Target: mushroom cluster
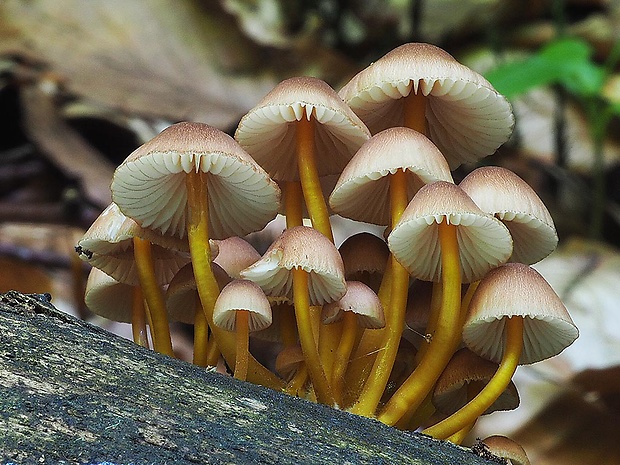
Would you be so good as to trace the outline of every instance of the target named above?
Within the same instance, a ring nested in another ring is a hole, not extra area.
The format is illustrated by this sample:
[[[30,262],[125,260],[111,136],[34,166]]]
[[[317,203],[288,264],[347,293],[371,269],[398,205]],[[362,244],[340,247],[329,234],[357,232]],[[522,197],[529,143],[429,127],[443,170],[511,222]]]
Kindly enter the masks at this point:
[[[419,429],[435,437],[460,442],[481,414],[517,407],[519,400],[512,378],[517,366],[553,357],[577,339],[578,331],[559,298],[531,265],[553,252],[558,240],[552,218],[537,194],[517,175],[501,167],[478,167],[457,185],[451,173],[463,163],[474,163],[496,151],[510,136],[515,122],[510,104],[484,78],[432,44],[410,43],[396,48],[353,77],[338,93],[320,78],[300,77],[284,80],[242,118],[233,137],[203,123],[177,122],[131,153],[116,170],[111,187],[113,202],[75,248],[93,267],[86,301],[103,316],[133,322],[136,343],[148,345],[147,324],[155,350],[174,356],[168,326],[170,319],[194,324],[194,363],[205,367],[223,359],[235,377],[380,420],[400,428]],[[330,217],[334,215],[385,227],[385,239],[360,231],[335,248]],[[243,237],[264,227],[279,213],[286,215],[286,228],[262,256]],[[249,339],[263,339],[274,348],[266,354],[253,352]]]

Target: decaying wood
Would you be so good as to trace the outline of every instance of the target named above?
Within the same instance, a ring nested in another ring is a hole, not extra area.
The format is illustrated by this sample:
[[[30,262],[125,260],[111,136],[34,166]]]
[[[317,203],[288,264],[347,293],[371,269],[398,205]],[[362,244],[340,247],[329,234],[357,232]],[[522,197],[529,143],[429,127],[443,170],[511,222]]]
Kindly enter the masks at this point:
[[[466,449],[420,435],[401,432],[377,422],[246,383],[152,352],[56,310],[43,295],[25,295],[12,291],[0,296],[0,456],[2,463],[125,463],[142,464],[238,463],[318,464],[322,463],[353,464],[480,464],[489,463]]]

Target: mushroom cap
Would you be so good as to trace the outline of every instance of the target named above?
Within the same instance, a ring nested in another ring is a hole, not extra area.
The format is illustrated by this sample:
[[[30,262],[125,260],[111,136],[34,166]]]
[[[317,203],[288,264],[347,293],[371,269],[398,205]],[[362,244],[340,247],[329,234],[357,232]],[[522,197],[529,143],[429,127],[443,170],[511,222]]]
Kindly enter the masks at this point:
[[[270,303],[261,288],[251,281],[240,279],[236,279],[227,284],[221,291],[216,301],[213,312],[213,320],[215,325],[229,331],[234,331],[236,327],[236,312],[244,310],[250,312],[249,323],[249,331],[252,332],[261,330],[272,324],[272,316]]]
[[[441,181],[421,187],[404,211],[400,220],[388,237],[388,245],[394,256],[414,277],[422,280],[439,282],[441,278],[441,253],[438,234],[438,224],[443,221],[456,225],[462,280],[466,283],[480,279],[490,269],[506,261],[512,253],[512,240],[506,226],[494,217],[485,213],[456,185]]]
[[[235,133],[235,138],[276,181],[294,181],[299,179],[296,148],[296,121],[313,116],[318,124],[314,125],[315,152],[319,160],[316,165],[320,177],[332,174],[339,174],[358,148],[370,137],[370,133],[364,124],[329,85],[320,79],[309,77],[294,77],[282,81],[242,118]]]
[[[443,155],[431,141],[422,134],[412,129],[401,127],[387,129],[375,135],[362,145],[343,171],[329,199],[329,203],[333,211],[345,217],[360,221],[382,225],[389,225],[391,220],[389,206],[389,175],[394,173],[399,169],[412,174],[407,177],[408,200],[412,198],[419,188],[426,184],[441,180],[453,183],[449,167]]]
[[[177,321],[188,324],[194,324],[195,320],[195,310],[199,297],[193,271],[193,267],[192,263],[188,263],[177,272],[170,282],[166,290],[165,297],[166,307],[170,321]],[[211,266],[219,288],[221,289],[232,280],[229,276],[218,264],[212,262]]]
[[[233,236],[223,240],[216,241],[219,250],[218,254],[213,261],[225,270],[230,277],[235,279],[239,279],[239,273],[244,269],[260,259],[262,257],[255,248],[248,242],[242,238],[237,236]]]
[[[209,216],[209,234],[212,239],[221,239],[235,235],[243,235],[261,229],[276,216],[279,207],[280,191],[277,185],[267,174],[239,145],[234,139],[217,129],[202,123],[183,122],[172,125],[138,148],[116,169],[111,186],[113,199],[124,213],[145,228],[155,229],[162,233],[182,238],[186,236],[187,208],[186,174],[193,171],[207,173],[207,181]]]
[[[293,302],[292,287],[292,268],[300,268],[308,273],[309,296],[311,305],[319,305],[338,300],[345,294],[346,290],[344,275],[344,268],[341,257],[333,243],[322,234],[312,228],[304,226],[298,226],[285,230],[272,244],[259,261],[239,273],[242,278],[256,282],[268,296],[283,296]]]
[[[463,341],[468,348],[483,357],[498,363],[503,355],[506,337],[505,330],[506,319],[515,316],[523,317],[524,321],[523,338],[524,344],[519,364],[529,364],[546,359],[558,354],[572,343],[578,336],[578,331],[561,300],[544,278],[536,271],[527,265],[519,263],[507,263],[489,272],[480,282],[471,300],[466,321],[463,328]]]
[[[360,327],[368,329],[377,329],[385,326],[385,319],[382,305],[376,293],[369,286],[357,281],[347,281],[347,290],[344,296],[340,300],[326,304],[323,308],[322,315],[322,322],[325,324],[330,324],[341,320],[345,311],[349,311],[355,313]]]
[[[434,391],[432,401],[439,412],[450,415],[468,403],[467,385],[473,382],[482,382],[486,385],[497,371],[498,365],[477,355],[468,349],[464,348],[457,351],[453,356],[438,379]],[[511,381],[506,389],[498,398],[483,414],[487,414],[497,411],[512,410],[517,408],[519,404],[519,397],[515,384]]]
[[[530,461],[525,451],[522,446],[513,440],[507,437],[499,435],[494,435],[486,438],[481,441],[486,447],[486,449],[494,455],[508,460],[511,465],[530,465]]]
[[[285,379],[290,379],[301,363],[305,361],[302,349],[300,345],[294,345],[283,348],[277,356],[275,362],[275,369],[277,373]]]
[[[119,322],[128,323],[132,322],[132,311],[134,286],[122,283],[116,280],[104,272],[96,268],[92,268],[89,273],[86,286],[84,299],[87,307],[94,313],[107,319]]]
[[[378,292],[383,275],[389,258],[390,252],[384,240],[373,234],[366,232],[362,232],[354,234],[343,241],[338,249],[343,261],[345,273],[345,279],[352,281],[360,281],[369,286],[373,291]]]
[[[459,185],[483,211],[495,216],[503,222],[509,229],[514,242],[513,253],[509,261],[531,264],[538,262],[551,253],[557,246],[558,238],[552,217],[544,204],[533,189],[522,179],[510,170],[495,166],[488,166],[475,169],[464,178]]]
[[[142,228],[134,221],[123,214],[116,204],[110,204],[98,217],[78,242],[77,248],[80,252],[80,258],[95,267],[100,269],[120,282],[131,285],[139,285],[139,277],[135,262],[133,242],[134,236],[151,241],[154,266],[155,277],[159,285],[167,284],[178,270],[190,260],[186,242],[176,238],[164,236],[153,231],[149,231]]]
[[[498,147],[508,140],[514,127],[514,117],[511,106],[507,99],[497,92],[487,80],[474,71],[458,62],[448,53],[433,45],[421,43],[408,43],[394,49],[357,74],[340,90],[339,95],[366,124],[373,134],[389,127],[403,126],[403,98],[412,92],[426,95],[427,135],[445,156],[452,170],[466,162],[474,162],[495,152]]]

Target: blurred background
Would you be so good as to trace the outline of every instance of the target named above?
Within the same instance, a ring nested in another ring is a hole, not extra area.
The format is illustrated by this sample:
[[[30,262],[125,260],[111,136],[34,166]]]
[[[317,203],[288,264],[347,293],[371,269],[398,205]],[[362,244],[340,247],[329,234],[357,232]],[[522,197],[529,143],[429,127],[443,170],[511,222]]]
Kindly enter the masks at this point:
[[[560,239],[559,249],[536,266],[561,296],[580,330],[580,339],[557,358],[518,370],[516,381],[522,404],[516,411],[495,413],[480,421],[468,442],[490,434],[506,434],[522,443],[534,464],[620,464],[620,234],[620,2],[613,0],[373,0],[361,2],[339,0],[155,0],[147,2],[68,0],[1,0],[0,5],[0,293],[14,288],[24,292],[51,293],[55,306],[130,338],[130,328],[92,316],[82,304],[82,288],[88,271],[72,251],[77,240],[110,200],[109,186],[114,169],[131,151],[173,122],[190,120],[208,123],[232,134],[240,118],[280,80],[297,75],[318,76],[338,90],[350,77],[394,47],[412,41],[432,42],[484,75],[512,101],[518,123],[511,141],[482,163],[508,167],[527,181],[545,201],[556,223]],[[175,349],[184,357],[190,350],[177,333]],[[454,175],[457,182],[476,166],[462,166]]]

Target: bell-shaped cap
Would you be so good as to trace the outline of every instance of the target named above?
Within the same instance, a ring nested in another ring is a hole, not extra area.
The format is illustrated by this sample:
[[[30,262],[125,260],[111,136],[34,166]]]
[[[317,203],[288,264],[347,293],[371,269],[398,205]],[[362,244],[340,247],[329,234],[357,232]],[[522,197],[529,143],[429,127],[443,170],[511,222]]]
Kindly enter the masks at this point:
[[[342,242],[338,249],[343,261],[345,273],[345,279],[349,281],[360,281],[369,286],[373,291],[378,292],[383,275],[388,262],[390,253],[386,243],[383,239],[367,232],[360,232],[352,235]]]
[[[505,436],[499,435],[493,435],[486,438],[481,441],[486,450],[495,456],[507,460],[510,465],[532,465],[523,447],[515,441]]]
[[[302,269],[308,273],[310,305],[320,305],[340,299],[346,293],[346,286],[344,276],[344,267],[340,255],[332,242],[315,229],[304,226],[297,226],[285,230],[272,244],[259,261],[239,273],[242,278],[253,281],[259,285],[268,296],[284,297],[293,302],[292,287],[292,275],[291,270],[295,268]]]
[[[223,240],[215,241],[219,250],[217,255],[213,261],[218,265],[223,268],[230,277],[235,279],[239,279],[239,274],[241,271],[259,260],[261,256],[255,248],[248,242],[244,239],[237,236],[233,236]]]
[[[512,252],[512,240],[506,226],[494,217],[485,213],[455,184],[439,181],[421,188],[404,211],[400,220],[388,237],[388,245],[395,257],[409,272],[414,277],[422,280],[439,282],[441,278],[441,253],[439,241],[438,224],[445,221],[456,226],[462,280],[466,283],[480,279],[489,270],[507,261]]]
[[[449,167],[443,155],[431,141],[422,134],[410,128],[397,127],[385,130],[375,135],[361,147],[343,171],[329,199],[329,203],[334,212],[351,219],[381,225],[390,225],[389,190],[389,175],[395,173],[399,169],[407,173],[407,185],[408,201],[423,185],[441,180],[453,183]]]
[[[87,307],[94,313],[104,318],[118,322],[131,323],[132,319],[132,313],[134,286],[122,283],[116,280],[102,271],[96,268],[92,268],[89,273],[86,285],[84,300]]]
[[[116,204],[110,204],[93,223],[78,242],[76,249],[81,259],[93,266],[100,269],[120,282],[132,285],[139,285],[139,278],[134,256],[133,238],[138,237],[150,241],[154,265],[155,278],[160,285],[169,283],[176,272],[190,260],[187,250],[187,243],[177,238],[162,235],[156,232],[143,229],[134,221],[123,214]],[[212,253],[217,254],[217,249],[212,249]]]
[[[463,328],[463,340],[468,348],[483,357],[498,363],[502,358],[505,346],[506,335],[504,330],[507,318],[518,316],[524,318],[523,338],[524,344],[519,363],[524,364],[534,363],[557,355],[572,343],[578,336],[578,331],[561,300],[544,278],[536,271],[527,265],[519,263],[507,263],[489,272],[480,282],[471,300],[466,321]]]
[[[317,157],[316,165],[319,177],[335,174],[339,174],[359,147],[370,137],[370,133],[364,124],[329,85],[320,79],[309,77],[294,77],[282,81],[242,118],[234,136],[243,148],[277,181],[294,181],[299,179],[296,148],[296,126],[295,122],[313,117],[316,121],[314,125],[314,151]]]
[[[451,415],[469,402],[468,386],[472,383],[487,384],[499,368],[497,364],[481,357],[466,348],[462,348],[455,353],[438,379],[434,389],[432,401],[437,410],[447,415]],[[511,381],[505,390],[483,414],[489,414],[496,411],[515,410],[519,404],[519,396],[515,384]]]
[[[236,327],[236,315],[237,311],[249,311],[249,331],[252,332],[261,330],[272,324],[272,316],[270,303],[261,288],[253,282],[241,279],[237,279],[232,281],[223,288],[216,301],[213,312],[213,320],[215,325],[229,331],[234,331]]]
[[[243,235],[261,229],[276,216],[279,207],[280,191],[277,185],[257,163],[239,145],[235,140],[223,132],[206,124],[185,122],[172,125],[134,151],[115,171],[111,187],[113,200],[127,216],[132,218],[144,228],[148,228],[181,238],[186,237],[187,205],[186,174],[192,172],[208,173],[207,181],[210,238],[221,239],[236,235]]]
[[[356,314],[358,323],[361,328],[370,329],[377,329],[385,326],[385,319],[382,305],[376,293],[366,285],[357,281],[347,281],[347,290],[344,296],[340,300],[326,304],[323,308],[322,315],[322,323],[329,324],[342,320],[344,312],[350,311]]]
[[[445,51],[433,45],[422,43],[408,43],[394,49],[357,74],[338,93],[366,124],[373,134],[389,127],[403,126],[403,98],[411,93],[420,93],[426,97],[426,133],[447,159],[450,166],[453,170],[463,163],[476,161],[494,153],[496,149],[509,139],[514,127],[514,117],[510,103],[481,75],[461,64]]]
[[[543,202],[532,188],[522,179],[510,170],[495,166],[488,166],[475,169],[464,178],[459,185],[483,211],[497,217],[507,226],[513,239],[513,252],[510,261],[531,264],[538,262],[551,253],[557,246],[558,238],[552,217]]]

